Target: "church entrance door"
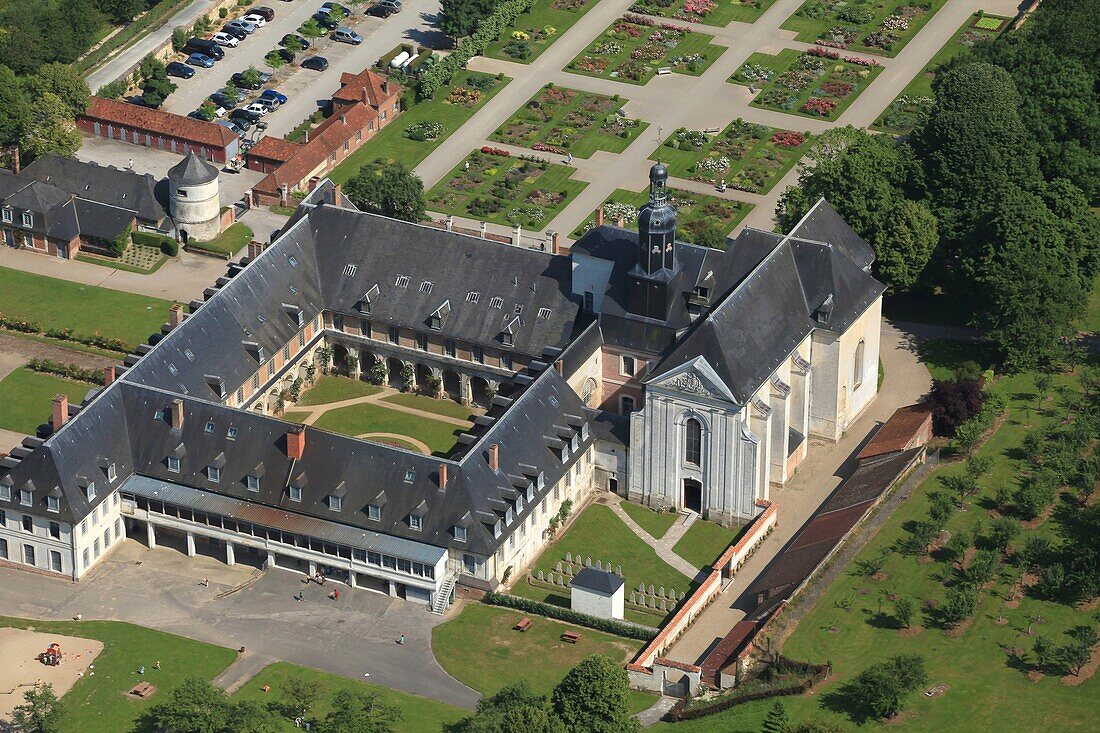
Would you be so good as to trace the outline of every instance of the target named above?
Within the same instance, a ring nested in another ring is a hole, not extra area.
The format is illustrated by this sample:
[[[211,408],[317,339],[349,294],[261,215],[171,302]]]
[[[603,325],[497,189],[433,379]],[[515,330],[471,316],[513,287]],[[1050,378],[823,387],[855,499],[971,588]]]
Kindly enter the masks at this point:
[[[683,507],[688,510],[701,514],[702,496],[702,487],[699,481],[692,479],[684,479],[683,484]]]

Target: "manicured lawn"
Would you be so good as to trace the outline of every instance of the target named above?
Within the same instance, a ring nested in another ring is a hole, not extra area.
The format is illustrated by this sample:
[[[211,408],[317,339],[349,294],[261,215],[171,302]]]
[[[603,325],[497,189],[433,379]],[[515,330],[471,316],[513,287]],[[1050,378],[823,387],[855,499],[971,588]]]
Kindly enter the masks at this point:
[[[710,135],[700,131],[683,128],[674,132],[665,142],[658,152],[673,176],[715,183],[724,181],[729,187],[754,193],[767,193],[803,157],[810,145],[810,136],[805,133],[777,129],[746,122],[739,118],[716,135]]]
[[[95,662],[94,674],[82,677],[62,699],[65,711],[57,730],[84,733],[124,733],[133,730],[139,716],[151,706],[161,701],[189,675],[211,680],[236,659],[236,651],[125,623],[104,621],[57,622],[0,617],[0,625],[99,640],[105,645]],[[139,681],[149,681],[157,687],[157,693],[146,701],[124,694]],[[142,677],[136,673],[143,664],[147,673]],[[162,669],[153,668],[159,659]]]
[[[725,28],[731,21],[750,23],[754,22],[773,4],[775,0],[677,0],[666,6],[651,0],[640,0],[631,7],[632,12],[668,18],[672,18]],[[689,10],[685,10],[685,6],[689,6]]]
[[[284,413],[280,417],[285,421],[297,423],[302,423],[311,413],[303,411],[289,411]]]
[[[232,258],[253,239],[253,230],[238,221],[227,228],[214,240],[207,242],[194,241],[193,246],[197,248],[227,255]]]
[[[470,71],[459,71],[449,85],[442,87],[433,99],[414,103],[395,120],[333,170],[328,177],[340,185],[356,175],[362,166],[374,161],[393,162],[400,161],[413,168],[468,120],[511,79],[500,80],[491,75]],[[443,129],[433,140],[417,141],[406,136],[405,131],[410,127],[431,122],[438,123]],[[476,99],[470,91],[477,91]]]
[[[710,567],[721,554],[740,533],[740,529],[732,529],[723,527],[713,522],[701,520],[695,521],[685,534],[672,549],[675,553],[697,567],[702,568]]]
[[[379,702],[397,708],[401,717],[393,729],[398,733],[414,733],[442,731],[444,725],[451,725],[470,713],[466,710],[433,700],[384,687],[366,684],[359,681],[284,662],[279,662],[266,667],[230,697],[234,702],[251,701],[276,708],[285,701],[282,693],[285,680],[291,676],[319,682],[322,690],[318,703],[311,710],[309,718],[314,726],[332,710],[332,696],[340,690],[378,695]],[[290,719],[283,719],[282,730],[288,733],[299,730]],[[264,685],[270,686],[268,693],[263,691]]]
[[[130,244],[123,253],[121,257],[115,258],[89,253],[79,253],[76,260],[88,263],[140,274],[151,274],[155,272],[163,265],[167,258],[158,248],[134,244]]]
[[[491,140],[529,148],[540,145],[537,149],[558,154],[570,153],[585,159],[598,150],[620,153],[647,128],[648,123],[622,116],[619,112],[627,100],[560,87],[548,87],[541,90],[494,133],[490,136]]]
[[[121,339],[131,347],[144,342],[167,321],[170,301],[89,285],[80,284],[12,269],[0,267],[0,314],[10,318],[19,318],[37,322],[42,330],[70,328],[75,334],[89,336],[98,333],[106,337]]]
[[[680,518],[679,513],[667,512],[657,512],[645,506],[628,501],[623,501],[620,506],[635,522],[656,539],[660,539]]]
[[[1086,313],[1080,326],[1081,330],[1092,332],[1100,332],[1100,275],[1094,282],[1087,304]]]
[[[587,656],[598,653],[624,663],[643,646],[640,642],[562,623],[544,617],[532,616],[533,624],[526,632],[514,631],[514,627],[525,614],[507,609],[472,603],[465,607],[457,617],[433,629],[432,648],[441,666],[455,678],[485,695],[492,695],[508,684],[524,678],[535,692],[548,696],[569,670]],[[648,708],[657,700],[653,695],[634,691],[630,697],[630,709],[635,712]],[[581,638],[574,644],[562,641],[559,636],[567,631],[579,631]]]
[[[448,399],[437,399],[427,396],[409,393],[401,393],[384,398],[382,401],[418,409],[458,419],[469,420],[471,416],[470,408]]]
[[[378,405],[367,403],[337,409],[327,412],[314,423],[315,427],[352,436],[368,433],[391,433],[408,436],[425,442],[436,455],[447,455],[455,445],[458,433],[462,432],[462,428],[438,421],[388,409]]]
[[[920,116],[932,105],[932,84],[936,70],[948,61],[962,54],[980,42],[993,39],[999,34],[999,27],[1007,27],[1007,19],[996,16],[985,16],[982,21],[998,23],[998,28],[990,30],[975,27],[979,17],[975,15],[970,17],[935,55],[918,75],[914,77],[872,126],[877,129],[898,134],[910,133]]]
[[[809,0],[782,24],[781,29],[797,31],[797,40],[809,43],[819,39],[842,44],[848,49],[893,57],[902,49],[946,2],[946,0],[927,0],[921,5],[905,0],[887,0],[877,3],[851,3],[840,0]]]
[[[728,235],[753,208],[752,204],[671,188],[669,188],[670,199],[677,212],[678,227],[677,234],[679,240],[695,243],[704,231],[713,230],[718,232],[719,236]],[[648,200],[648,191],[633,192],[617,188],[604,204],[605,222],[614,223],[622,216],[626,227],[633,227],[637,220],[638,211]],[[578,238],[595,223],[593,215],[571,234],[574,239]]]
[[[38,426],[48,421],[52,411],[52,398],[59,393],[67,394],[70,404],[79,405],[87,393],[94,385],[33,371],[24,366],[15,370],[0,382],[0,428],[27,434],[34,435]]]
[[[663,28],[628,21],[624,17],[612,24],[584,51],[567,66],[566,70],[575,73],[618,80],[626,83],[645,84],[656,75],[658,68],[669,67],[675,72],[698,76],[724,52],[724,47],[711,44],[714,37],[682,29]],[[635,51],[642,58],[635,58]]]
[[[497,41],[490,44],[484,52],[483,56],[521,63],[530,63],[536,58],[595,5],[597,0],[536,0],[529,12],[520,15],[515,26],[502,33]],[[522,34],[519,38],[514,37],[515,32]]]
[[[538,163],[504,155],[479,152],[473,152],[427,193],[427,207],[430,211],[456,215],[503,225],[519,224],[525,228],[538,230],[549,224],[573,198],[587,186],[586,182],[570,179],[574,169],[568,166],[546,163]]]
[[[742,84],[751,83],[758,88],[764,86],[750,104],[756,106],[821,119],[837,119],[882,70],[881,66],[869,67],[846,61],[815,56],[805,53],[792,55],[786,48],[772,64],[752,64],[752,59],[735,74],[731,81]],[[784,59],[790,60],[786,65],[782,65]]]
[[[303,406],[318,405],[377,394],[381,389],[367,382],[342,376],[326,375],[318,378],[313,387],[305,391],[297,404]]]

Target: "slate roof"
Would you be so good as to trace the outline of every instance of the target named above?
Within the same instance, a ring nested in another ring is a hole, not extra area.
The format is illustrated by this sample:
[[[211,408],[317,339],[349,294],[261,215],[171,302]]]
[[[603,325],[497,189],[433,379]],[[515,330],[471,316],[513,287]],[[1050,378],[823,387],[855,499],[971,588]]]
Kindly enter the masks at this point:
[[[155,195],[156,180],[150,175],[54,155],[47,155],[39,158],[22,170],[17,179],[25,179],[38,181],[90,201],[133,210],[139,220],[152,224],[160,224],[168,214]]]
[[[874,260],[874,250],[867,242],[857,235],[829,203],[821,197],[790,233],[792,237],[820,242],[830,243],[860,268],[865,269],[870,267]]]
[[[167,173],[168,179],[183,187],[206,184],[218,179],[218,169],[206,161],[193,151],[190,151],[180,162],[170,168]]]
[[[604,594],[611,595],[624,586],[624,579],[612,572],[597,570],[593,568],[587,567],[576,573],[570,586],[583,588]]]

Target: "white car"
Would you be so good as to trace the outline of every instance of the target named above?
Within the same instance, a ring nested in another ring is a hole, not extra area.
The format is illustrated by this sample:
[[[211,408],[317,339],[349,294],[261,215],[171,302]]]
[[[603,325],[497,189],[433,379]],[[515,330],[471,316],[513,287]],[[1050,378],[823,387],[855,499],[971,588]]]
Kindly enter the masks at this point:
[[[216,106],[214,112],[215,118],[223,118],[227,114],[227,110],[220,106]]]
[[[244,15],[243,20],[248,23],[251,23],[261,28],[267,23],[266,19],[262,16],[258,14],[249,14],[245,16]]]
[[[246,111],[252,112],[263,116],[267,114],[271,111],[268,106],[260,102],[254,102],[245,107]]]
[[[212,36],[212,40],[220,46],[235,47],[239,46],[240,40],[234,36],[219,31]]]

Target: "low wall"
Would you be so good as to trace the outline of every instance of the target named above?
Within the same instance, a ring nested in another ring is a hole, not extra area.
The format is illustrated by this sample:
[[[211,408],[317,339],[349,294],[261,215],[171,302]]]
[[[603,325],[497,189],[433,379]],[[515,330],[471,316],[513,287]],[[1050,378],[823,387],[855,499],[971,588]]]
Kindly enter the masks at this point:
[[[764,511],[753,520],[754,523],[750,530],[744,533],[739,540],[728,548],[713,565],[713,569],[723,572],[727,578],[731,578],[740,568],[760,543],[775,526],[777,522],[778,513],[777,504],[761,500],[756,505],[764,507]]]

